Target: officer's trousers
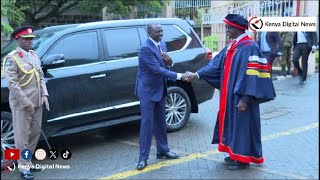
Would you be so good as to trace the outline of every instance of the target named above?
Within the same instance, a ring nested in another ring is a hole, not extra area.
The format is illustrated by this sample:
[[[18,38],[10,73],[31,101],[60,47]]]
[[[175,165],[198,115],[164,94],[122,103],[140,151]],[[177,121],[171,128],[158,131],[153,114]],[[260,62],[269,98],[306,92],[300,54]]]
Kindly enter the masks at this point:
[[[20,152],[25,149],[27,149],[31,150],[32,154],[33,154],[37,145],[41,133],[42,111],[42,107],[37,107],[36,106],[34,115],[35,119],[33,118],[32,114],[27,112],[23,109],[13,109],[12,112],[12,116],[14,133],[15,147],[20,150]],[[18,166],[20,171],[28,170],[32,165],[31,159],[27,160],[20,156],[20,158],[18,161]]]

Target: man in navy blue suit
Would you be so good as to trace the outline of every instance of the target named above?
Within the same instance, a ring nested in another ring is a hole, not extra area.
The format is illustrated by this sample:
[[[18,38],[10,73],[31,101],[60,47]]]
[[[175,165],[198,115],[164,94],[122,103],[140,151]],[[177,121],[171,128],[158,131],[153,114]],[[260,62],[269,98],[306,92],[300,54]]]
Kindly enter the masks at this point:
[[[147,161],[151,146],[153,132],[156,140],[157,154],[157,158],[166,159],[177,159],[179,156],[169,150],[167,139],[165,117],[165,99],[167,92],[167,79],[172,81],[181,80],[187,80],[184,74],[173,72],[168,69],[173,65],[172,59],[165,53],[167,49],[165,44],[161,42],[163,35],[163,30],[160,24],[149,24],[147,27],[149,37],[145,43],[142,46],[139,53],[139,64],[136,83],[135,92],[140,101],[141,118],[140,135],[140,154],[137,169],[140,170],[144,169],[147,165]]]

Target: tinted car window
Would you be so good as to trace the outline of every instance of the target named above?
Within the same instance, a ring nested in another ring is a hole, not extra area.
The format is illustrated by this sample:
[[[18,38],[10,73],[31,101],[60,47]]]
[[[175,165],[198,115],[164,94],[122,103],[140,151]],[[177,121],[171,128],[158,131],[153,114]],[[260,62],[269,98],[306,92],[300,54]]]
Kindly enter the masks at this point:
[[[148,37],[146,29],[142,27],[141,27],[139,28],[138,29],[139,33],[141,42],[142,44],[146,41]]]
[[[134,57],[138,55],[138,51],[140,47],[140,42],[137,30],[136,28],[127,28],[123,29],[116,29],[106,30],[105,29],[104,34],[106,41],[107,48],[109,55],[109,59],[112,60],[126,58]]]
[[[44,47],[44,46],[51,37],[57,33],[63,30],[75,27],[76,26],[78,25],[74,24],[73,25],[69,25],[55,26],[46,28],[39,30],[34,31],[35,36],[36,36],[33,40],[33,45],[32,50],[37,51],[39,48]],[[17,45],[18,44],[16,40],[12,40],[11,42],[1,49],[1,62],[6,55],[15,49],[16,49]]]
[[[173,51],[179,50],[183,48],[187,41],[187,38],[185,34],[184,34],[178,29],[174,26],[170,25],[162,25],[164,35],[162,41],[164,41],[166,43],[167,49],[168,52]]]
[[[67,37],[63,39],[56,45],[53,48],[50,52],[49,55],[58,54],[64,54],[65,62],[65,66],[68,66],[85,64],[99,61],[98,44],[97,33],[95,32],[86,32],[84,33],[74,34]]]

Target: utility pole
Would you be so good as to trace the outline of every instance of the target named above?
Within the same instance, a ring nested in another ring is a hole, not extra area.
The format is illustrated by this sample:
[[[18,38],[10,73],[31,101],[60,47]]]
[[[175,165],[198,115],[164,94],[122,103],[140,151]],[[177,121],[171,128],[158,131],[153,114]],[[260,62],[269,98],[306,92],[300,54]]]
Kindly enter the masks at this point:
[[[201,20],[201,42],[203,43],[204,38],[203,35],[204,37],[203,32],[204,34],[203,29],[203,16],[204,18],[203,13],[202,11]]]

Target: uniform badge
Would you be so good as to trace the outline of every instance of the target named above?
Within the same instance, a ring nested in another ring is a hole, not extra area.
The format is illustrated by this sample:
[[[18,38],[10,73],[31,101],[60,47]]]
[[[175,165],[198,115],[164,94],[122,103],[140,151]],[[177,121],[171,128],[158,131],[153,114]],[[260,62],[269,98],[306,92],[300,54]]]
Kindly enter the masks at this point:
[[[6,66],[11,66],[12,65],[12,61],[10,60],[11,61],[6,61],[5,67]]]
[[[22,51],[18,51],[19,56],[22,58],[23,58],[23,54]]]

